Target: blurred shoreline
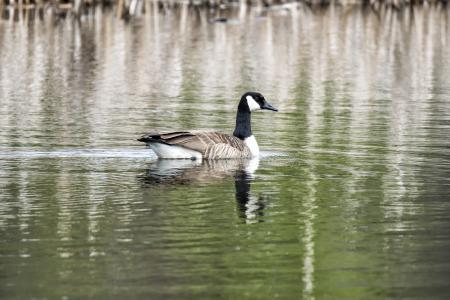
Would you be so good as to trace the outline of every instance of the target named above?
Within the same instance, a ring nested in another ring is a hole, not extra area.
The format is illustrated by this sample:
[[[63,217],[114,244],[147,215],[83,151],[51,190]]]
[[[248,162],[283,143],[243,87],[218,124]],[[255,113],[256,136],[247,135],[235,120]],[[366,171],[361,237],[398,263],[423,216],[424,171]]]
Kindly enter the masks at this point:
[[[315,10],[325,9],[331,6],[352,7],[358,7],[368,12],[376,14],[389,10],[399,13],[420,7],[428,8],[433,7],[440,9],[448,9],[448,0],[328,0],[299,0],[295,1],[275,0],[239,0],[235,1],[219,0],[49,0],[0,0],[1,19],[19,21],[25,19],[29,20],[37,18],[42,19],[49,16],[58,19],[73,18],[82,20],[96,15],[100,11],[112,11],[117,18],[127,20],[158,11],[167,13],[171,11],[183,9],[202,10],[207,11],[210,16],[208,22],[228,22],[227,15],[229,11],[240,11],[254,9],[262,15],[275,11],[287,12],[304,8]]]

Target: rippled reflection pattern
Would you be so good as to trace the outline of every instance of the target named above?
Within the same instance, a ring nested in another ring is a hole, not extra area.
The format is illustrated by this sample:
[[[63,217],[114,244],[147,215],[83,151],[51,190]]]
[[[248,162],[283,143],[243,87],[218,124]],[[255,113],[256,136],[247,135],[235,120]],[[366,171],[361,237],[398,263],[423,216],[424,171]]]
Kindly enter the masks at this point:
[[[146,2],[146,15],[126,22],[116,18],[113,12],[99,9],[79,22],[69,19],[39,18],[9,10],[0,22],[0,295],[6,299],[171,299],[397,299],[401,298],[446,299],[450,293],[450,193],[450,46],[449,9],[431,4],[399,11],[385,8],[375,11],[354,6],[339,6],[322,9],[293,4],[278,8],[259,9],[242,6],[216,13],[181,6],[171,9]],[[232,133],[238,98],[246,90],[259,90],[281,111],[276,115],[254,113],[252,126],[263,153],[258,161],[156,161],[154,155],[134,139],[149,130],[211,129]],[[228,23],[209,23],[214,17],[227,17]]]

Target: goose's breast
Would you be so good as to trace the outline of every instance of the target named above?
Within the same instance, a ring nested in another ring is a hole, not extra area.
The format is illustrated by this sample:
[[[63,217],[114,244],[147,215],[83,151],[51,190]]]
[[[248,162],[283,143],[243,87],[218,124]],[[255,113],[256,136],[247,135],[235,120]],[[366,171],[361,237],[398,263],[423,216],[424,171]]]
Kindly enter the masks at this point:
[[[259,147],[256,140],[254,136],[253,135],[249,137],[244,139],[244,142],[245,144],[249,149],[252,156],[253,157],[259,156]]]

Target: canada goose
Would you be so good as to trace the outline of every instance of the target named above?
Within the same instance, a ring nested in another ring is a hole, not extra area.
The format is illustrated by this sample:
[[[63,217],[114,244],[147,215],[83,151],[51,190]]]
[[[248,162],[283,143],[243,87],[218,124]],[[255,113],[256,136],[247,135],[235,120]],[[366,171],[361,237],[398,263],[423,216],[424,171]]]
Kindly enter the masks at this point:
[[[187,131],[160,133],[152,132],[141,137],[138,141],[145,142],[156,154],[160,158],[175,159],[173,158],[206,159],[245,158],[257,157],[259,154],[259,147],[252,133],[251,126],[251,112],[264,109],[275,111],[279,111],[266,101],[262,94],[255,92],[247,92],[242,96],[238,106],[235,129],[232,135],[215,132]]]

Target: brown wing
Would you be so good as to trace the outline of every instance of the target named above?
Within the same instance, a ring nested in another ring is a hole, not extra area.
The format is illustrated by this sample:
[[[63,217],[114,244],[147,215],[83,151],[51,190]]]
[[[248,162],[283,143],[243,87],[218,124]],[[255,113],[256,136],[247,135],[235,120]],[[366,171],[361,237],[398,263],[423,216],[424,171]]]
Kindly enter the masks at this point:
[[[214,132],[180,132],[158,133],[150,133],[137,140],[148,143],[157,142],[172,145],[182,146],[183,147],[200,152],[204,158],[233,158],[246,157],[250,156],[249,150],[242,140],[231,135]]]
[[[138,139],[138,141],[149,143],[157,142],[166,144],[170,145],[174,145],[178,143],[183,141],[183,140],[192,138],[195,135],[189,132],[174,132],[162,133],[152,132],[145,135]]]

